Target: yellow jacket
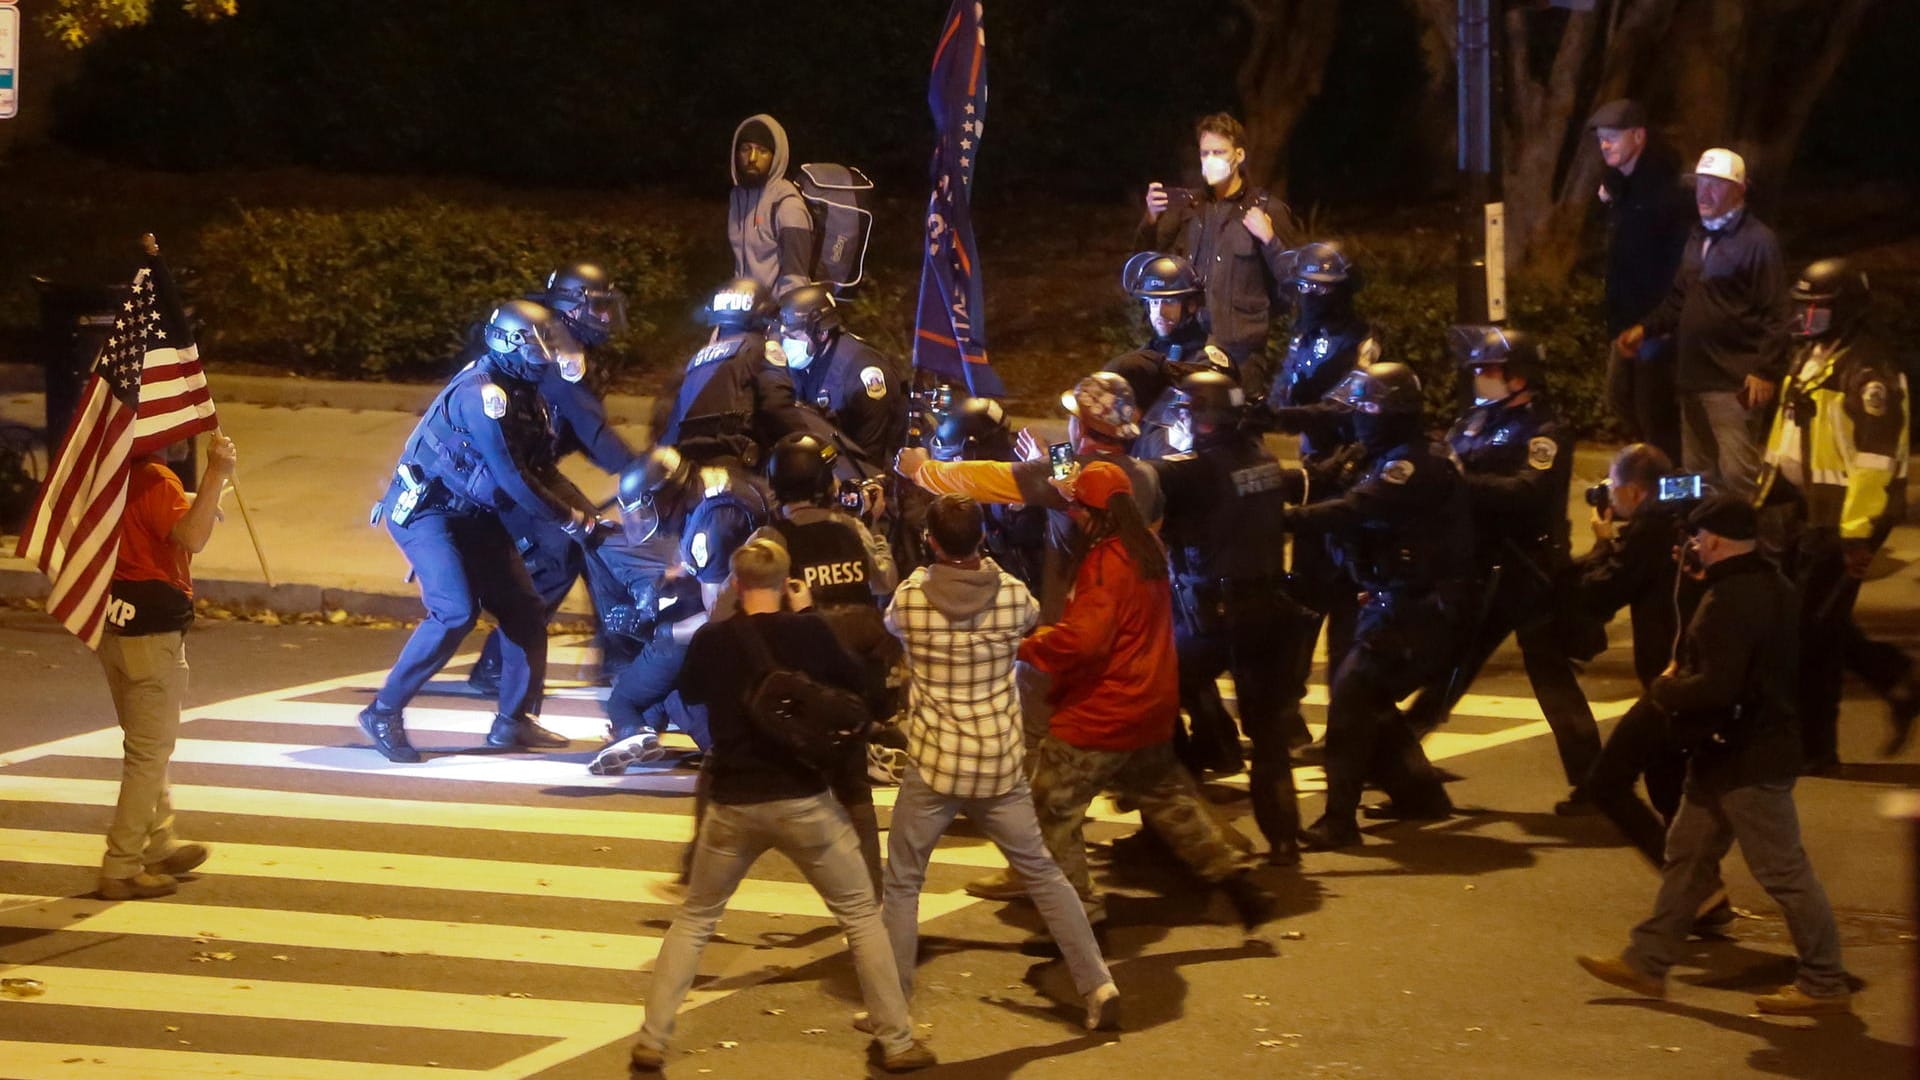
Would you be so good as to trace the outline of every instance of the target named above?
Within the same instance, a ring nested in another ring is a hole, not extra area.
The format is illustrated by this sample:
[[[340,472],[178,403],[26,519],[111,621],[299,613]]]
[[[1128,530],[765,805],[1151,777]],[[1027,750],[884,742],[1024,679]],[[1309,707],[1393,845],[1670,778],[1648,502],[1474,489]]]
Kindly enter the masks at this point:
[[[1808,343],[1795,351],[1768,442],[1760,486],[1762,501],[1777,480],[1789,482],[1805,496],[1809,526],[1837,528],[1843,540],[1868,540],[1881,520],[1904,517],[1909,445],[1907,382],[1902,373],[1853,344]]]

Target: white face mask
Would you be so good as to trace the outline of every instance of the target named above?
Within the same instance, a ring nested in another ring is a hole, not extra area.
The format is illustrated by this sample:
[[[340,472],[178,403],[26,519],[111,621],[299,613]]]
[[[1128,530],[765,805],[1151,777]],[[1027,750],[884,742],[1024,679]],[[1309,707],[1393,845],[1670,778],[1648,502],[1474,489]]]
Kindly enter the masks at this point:
[[[1224,182],[1232,175],[1232,165],[1226,157],[1216,155],[1203,157],[1201,161],[1201,170],[1203,178],[1210,184],[1219,184]]]
[[[1506,380],[1500,375],[1474,375],[1474,384],[1475,404],[1480,405],[1488,405],[1502,400],[1510,396]]]
[[[809,352],[810,346],[808,341],[783,338],[781,342],[781,347],[787,359],[789,368],[803,370],[811,363],[812,357]]]

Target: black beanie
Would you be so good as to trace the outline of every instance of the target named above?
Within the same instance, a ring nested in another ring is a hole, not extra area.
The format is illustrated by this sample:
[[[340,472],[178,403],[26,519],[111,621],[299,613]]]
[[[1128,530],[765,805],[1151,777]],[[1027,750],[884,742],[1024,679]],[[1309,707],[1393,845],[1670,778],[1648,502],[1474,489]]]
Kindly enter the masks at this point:
[[[775,148],[775,141],[769,128],[762,120],[752,119],[743,124],[736,137],[735,147],[736,153],[740,144],[750,142],[767,148],[771,150]]]

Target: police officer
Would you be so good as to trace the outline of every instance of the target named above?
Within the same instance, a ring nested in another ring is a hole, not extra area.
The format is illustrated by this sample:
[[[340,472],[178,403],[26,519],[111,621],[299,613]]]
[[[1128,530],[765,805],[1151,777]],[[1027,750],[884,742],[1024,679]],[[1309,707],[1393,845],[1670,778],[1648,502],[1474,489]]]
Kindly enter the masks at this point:
[[[1454,344],[1461,370],[1471,378],[1475,403],[1449,432],[1448,442],[1462,467],[1472,504],[1482,613],[1456,668],[1424,688],[1407,712],[1410,724],[1423,734],[1442,723],[1489,657],[1510,634],[1516,638],[1531,685],[1553,733],[1569,786],[1578,791],[1600,750],[1599,732],[1568,653],[1578,624],[1572,604],[1562,605],[1556,586],[1570,562],[1567,505],[1573,454],[1572,438],[1545,401],[1539,349],[1526,332],[1496,327],[1456,327]]]
[[[1197,726],[1190,738],[1176,728],[1176,746],[1191,768],[1227,768],[1238,772],[1241,747],[1229,720],[1224,731],[1204,731],[1198,726],[1208,711],[1192,702],[1216,694],[1215,681],[1224,670],[1233,674],[1241,726],[1252,741],[1251,792],[1256,821],[1270,844],[1269,861],[1283,866],[1297,862],[1299,821],[1286,732],[1282,725],[1273,650],[1284,649],[1299,620],[1286,591],[1282,549],[1274,540],[1283,530],[1285,476],[1254,430],[1244,427],[1245,396],[1229,376],[1207,370],[1189,375],[1178,385],[1176,407],[1180,425],[1191,432],[1192,451],[1154,462],[1166,499],[1163,531],[1173,574],[1179,673],[1183,702]]]
[[[617,676],[609,696],[610,741],[588,765],[596,775],[619,775],[633,764],[659,760],[667,752],[658,739],[664,724],[664,707],[675,688],[692,636],[714,611],[732,552],[770,519],[771,501],[766,487],[733,458],[695,466],[662,447],[649,455],[647,467],[623,479],[623,523],[632,535],[646,536],[642,549],[628,553],[622,578],[633,605],[634,634],[647,638],[640,655]],[[702,717],[689,714],[688,730],[703,751],[707,745]],[[672,545],[672,563],[651,574],[661,547]]]
[[[1789,292],[1795,308],[1794,349],[1781,408],[1769,437],[1761,480],[1762,501],[1785,512],[1793,573],[1803,595],[1799,716],[1808,770],[1830,769],[1838,764],[1837,721],[1843,669],[1851,668],[1889,703],[1892,732],[1882,751],[1890,757],[1904,747],[1920,708],[1912,660],[1894,647],[1865,637],[1851,613],[1868,566],[1894,526],[1905,519],[1910,424],[1907,380],[1895,362],[1867,335],[1865,323],[1871,293],[1866,275],[1840,259],[1827,259],[1805,267]]]
[[[729,280],[713,292],[700,317],[714,330],[712,339],[688,360],[679,386],[671,396],[672,408],[655,426],[661,444],[677,446],[685,455],[699,462],[726,454],[757,463],[778,436],[809,427],[797,406],[793,384],[787,373],[785,355],[776,347],[769,349],[766,332],[778,312],[766,287],[750,277]]]
[[[601,400],[586,382],[589,349],[606,342],[625,325],[625,298],[596,264],[574,262],[550,273],[545,290],[527,298],[554,311],[559,323],[552,337],[556,360],[543,368],[538,390],[548,404],[556,459],[578,451],[607,473],[618,475],[636,459],[633,450],[610,426]],[[550,620],[585,569],[586,557],[577,539],[518,505],[503,507],[500,517],[521,555]],[[468,682],[483,693],[496,693],[501,676],[502,656],[499,628],[489,633]],[[609,670],[618,669],[626,658],[616,649],[611,656],[603,651],[603,666]],[[593,592],[596,617],[611,598]]]
[[[944,413],[927,446],[935,461],[1016,461],[1015,438],[1002,403],[990,398],[971,398]],[[1015,576],[1037,594],[1046,543],[1047,518],[1045,508],[1016,503],[981,504],[985,532],[984,548],[999,566]],[[911,491],[925,494],[917,485],[908,485]]]
[[[779,316],[780,343],[797,399],[827,417],[850,442],[837,448],[843,456],[851,453],[862,458],[863,475],[878,476],[903,444],[907,427],[908,403],[896,365],[845,328],[834,297],[825,287],[810,285],[791,291],[781,304]]]
[[[1213,370],[1236,376],[1236,369],[1223,351],[1208,346],[1208,333],[1201,315],[1206,294],[1191,262],[1184,256],[1142,251],[1129,259],[1122,272],[1122,290],[1142,304],[1153,336],[1143,347],[1115,358],[1106,368],[1124,377],[1133,388],[1135,400],[1145,407],[1140,421],[1141,433],[1132,445],[1131,456],[1143,460],[1160,457],[1173,452],[1167,437],[1173,423],[1174,398],[1179,380],[1196,371]]]
[[[1352,410],[1353,432],[1367,454],[1362,473],[1350,489],[1335,498],[1286,508],[1281,520],[1289,532],[1315,531],[1330,537],[1341,569],[1364,596],[1351,647],[1331,677],[1326,746],[1327,799],[1324,817],[1300,833],[1304,847],[1342,848],[1360,843],[1356,815],[1364,783],[1374,779],[1406,817],[1443,817],[1452,809],[1444,789],[1395,703],[1445,666],[1461,631],[1472,571],[1472,527],[1466,487],[1444,446],[1428,441],[1421,433],[1422,392],[1416,375],[1404,364],[1387,362],[1352,372],[1327,398]]]
[[[592,530],[597,510],[556,468],[547,406],[537,390],[545,369],[554,359],[555,317],[539,304],[517,299],[495,308],[483,333],[487,355],[458,374],[438,395],[408,440],[388,493],[376,509],[418,576],[428,617],[415,629],[374,701],[359,714],[359,722],[383,756],[400,763],[421,760],[405,735],[401,711],[430,677],[449,659],[484,607],[501,624],[506,668],[499,691],[499,709],[486,741],[491,747],[564,746],[567,740],[536,723],[543,691],[546,657],[545,611],[498,515],[502,507],[515,505],[578,534]]]

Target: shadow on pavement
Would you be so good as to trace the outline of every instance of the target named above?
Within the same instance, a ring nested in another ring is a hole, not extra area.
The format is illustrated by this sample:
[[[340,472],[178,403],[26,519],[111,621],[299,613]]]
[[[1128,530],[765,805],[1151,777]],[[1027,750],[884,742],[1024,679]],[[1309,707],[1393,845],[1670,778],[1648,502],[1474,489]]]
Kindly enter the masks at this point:
[[[1700,1021],[1725,1030],[1763,1040],[1767,1045],[1755,1047],[1747,1056],[1747,1066],[1759,1072],[1803,1080],[1852,1080],[1859,1077],[1894,1077],[1908,1074],[1914,1060],[1911,1047],[1868,1036],[1865,1022],[1853,1015],[1814,1018],[1810,1021],[1787,1018],[1767,1019],[1722,1012],[1677,1002],[1605,997],[1591,1002],[1598,1005],[1635,1007]]]

